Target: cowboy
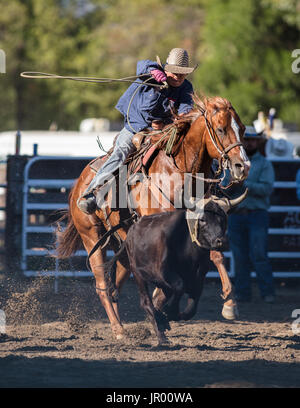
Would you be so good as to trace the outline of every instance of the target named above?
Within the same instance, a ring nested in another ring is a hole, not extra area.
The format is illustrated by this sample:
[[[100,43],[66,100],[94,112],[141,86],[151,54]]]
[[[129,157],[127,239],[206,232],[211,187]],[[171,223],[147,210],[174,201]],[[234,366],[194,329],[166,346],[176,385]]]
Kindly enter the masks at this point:
[[[114,149],[110,157],[98,171],[88,187],[82,196],[78,201],[77,205],[85,214],[93,214],[97,208],[95,192],[106,182],[111,178],[113,173],[123,164],[128,155],[134,151],[135,147],[132,141],[133,135],[145,129],[150,128],[154,130],[160,130],[167,124],[172,122],[173,111],[176,110],[179,115],[185,114],[191,110],[193,106],[192,94],[193,90],[192,84],[185,77],[197,68],[189,66],[189,57],[187,51],[181,48],[175,48],[170,51],[165,65],[161,65],[159,58],[157,56],[157,62],[149,60],[138,61],[137,66],[137,76],[143,76],[148,73],[150,80],[143,84],[143,80],[139,79],[129,87],[119,100],[116,107],[124,116],[124,126],[117,138]],[[165,86],[158,87],[151,86],[151,84],[165,84]]]
[[[264,301],[268,303],[273,303],[275,299],[274,285],[271,265],[268,256],[268,235],[270,198],[273,189],[274,179],[274,171],[271,162],[264,157],[259,151],[259,146],[262,135],[257,133],[254,127],[247,125],[244,137],[246,153],[250,159],[251,165],[248,177],[243,184],[248,188],[248,193],[246,199],[228,216],[228,235],[230,247],[234,260],[236,300],[240,302],[247,302],[251,301],[251,271],[253,266],[256,273],[259,290]],[[236,193],[240,194],[238,190]]]

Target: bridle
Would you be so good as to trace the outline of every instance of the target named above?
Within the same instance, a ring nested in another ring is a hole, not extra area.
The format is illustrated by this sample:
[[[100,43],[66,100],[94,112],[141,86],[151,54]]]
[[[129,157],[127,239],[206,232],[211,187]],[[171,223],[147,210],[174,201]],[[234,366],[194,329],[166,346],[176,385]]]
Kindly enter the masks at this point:
[[[240,141],[238,142],[233,143],[226,147],[225,148],[213,127],[207,116],[207,111],[203,109],[202,114],[205,120],[205,124],[212,143],[219,154],[220,156],[218,160],[219,164],[219,167],[216,173],[216,174],[220,174],[222,170],[225,170],[229,168],[229,163],[230,159],[228,155],[229,151],[238,146],[243,146],[243,145]],[[221,150],[218,145],[218,144],[218,142],[221,147]]]
[[[225,170],[229,169],[229,165],[230,159],[228,155],[229,151],[236,147],[244,145],[240,141],[233,143],[226,147],[225,148],[223,144],[213,127],[207,116],[207,110],[202,107],[198,107],[200,114],[204,117],[206,128],[208,132],[211,141],[215,148],[219,154],[218,163],[218,168],[215,174],[214,178],[201,177],[201,176],[194,174],[190,174],[190,176],[196,179],[209,183],[221,183],[225,178],[226,174]],[[170,160],[170,164],[175,166],[182,174],[183,172],[177,165],[173,157],[174,164]],[[235,181],[231,181],[227,187],[223,186],[222,189],[227,189],[232,186]],[[184,136],[180,142],[183,143],[184,141]],[[223,171],[223,176],[219,177]],[[216,114],[216,110],[212,115]],[[218,146],[218,142],[221,147]]]

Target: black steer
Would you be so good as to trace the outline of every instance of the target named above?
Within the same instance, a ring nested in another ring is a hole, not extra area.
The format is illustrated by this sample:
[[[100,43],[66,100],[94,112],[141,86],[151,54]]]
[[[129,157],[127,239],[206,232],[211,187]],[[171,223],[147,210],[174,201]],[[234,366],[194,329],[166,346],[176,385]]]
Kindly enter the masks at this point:
[[[193,212],[182,210],[166,213],[160,213],[143,217],[131,227],[128,233],[125,244],[129,259],[132,272],[139,288],[141,306],[146,312],[149,317],[158,338],[159,344],[166,343],[167,339],[164,333],[166,329],[170,329],[169,320],[188,320],[195,315],[198,303],[203,287],[204,279],[209,267],[210,249],[220,250],[224,242],[227,224],[227,217],[226,213],[231,206],[239,203],[244,197],[233,200],[215,198],[205,199],[204,211],[198,212]],[[165,297],[162,310],[155,308],[148,290],[148,282],[161,289]],[[196,222],[197,238],[197,243],[192,241],[186,217],[199,215]],[[180,314],[179,307],[179,300],[185,292],[188,296],[187,305],[184,311]]]

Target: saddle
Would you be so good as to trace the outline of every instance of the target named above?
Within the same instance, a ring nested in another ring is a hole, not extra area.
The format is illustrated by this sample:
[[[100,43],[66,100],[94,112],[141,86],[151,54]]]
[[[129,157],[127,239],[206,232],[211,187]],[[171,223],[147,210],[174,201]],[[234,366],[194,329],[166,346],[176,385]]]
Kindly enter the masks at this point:
[[[155,156],[158,150],[158,145],[154,143],[160,138],[157,136],[157,140],[153,137],[148,135],[146,131],[135,134],[132,141],[136,148],[136,149],[126,160],[124,164],[128,165],[127,174],[127,180],[141,169],[146,173],[152,160]],[[107,191],[104,195],[100,193],[101,187],[96,195],[97,207],[102,209],[110,231],[113,227],[110,222],[110,218],[111,210],[110,210],[107,202],[103,200],[107,195]],[[116,135],[112,148],[105,154],[94,159],[89,165],[91,169],[96,174],[98,171],[108,159],[114,150],[115,142],[118,135]],[[117,230],[112,233],[121,246],[122,240]],[[130,209],[130,202],[128,204],[131,215],[136,215],[135,212]],[[113,175],[118,178],[119,170],[116,171]],[[110,182],[107,182],[106,191],[110,188]],[[105,247],[108,243],[110,238],[109,237],[102,247]]]
[[[134,135],[132,141],[136,148],[136,150],[126,159],[124,164],[128,164],[128,176],[136,173],[143,168],[147,171],[159,148],[157,144],[161,136],[161,131],[156,135],[149,131],[143,131]],[[117,134],[114,140],[113,147],[104,155],[100,156],[96,158],[89,164],[91,169],[96,173],[103,165],[113,152],[116,139],[118,136]]]

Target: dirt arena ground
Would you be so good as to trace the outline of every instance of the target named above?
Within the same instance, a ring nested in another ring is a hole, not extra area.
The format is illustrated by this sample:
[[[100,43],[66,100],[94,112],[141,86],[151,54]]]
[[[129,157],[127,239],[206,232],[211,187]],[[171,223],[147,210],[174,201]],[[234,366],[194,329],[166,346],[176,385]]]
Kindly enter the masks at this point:
[[[167,332],[170,342],[169,346],[158,348],[151,327],[139,305],[139,300],[135,284],[130,280],[125,286],[120,298],[121,315],[129,337],[124,341],[114,340],[106,317],[94,290],[92,281],[60,280],[58,293],[54,293],[53,281],[46,279],[38,279],[34,281],[16,281],[2,273],[0,285],[0,309],[5,310],[7,323],[6,334],[0,335],[0,387],[75,387],[126,388],[130,387],[179,388],[288,387],[300,387],[300,336],[292,333],[292,311],[300,308],[299,284],[277,283],[277,304],[269,305],[262,303],[254,284],[255,295],[252,303],[239,305],[240,319],[231,323],[221,317],[222,302],[220,296],[221,287],[218,281],[207,281],[195,318],[188,322],[171,323],[171,331]]]

